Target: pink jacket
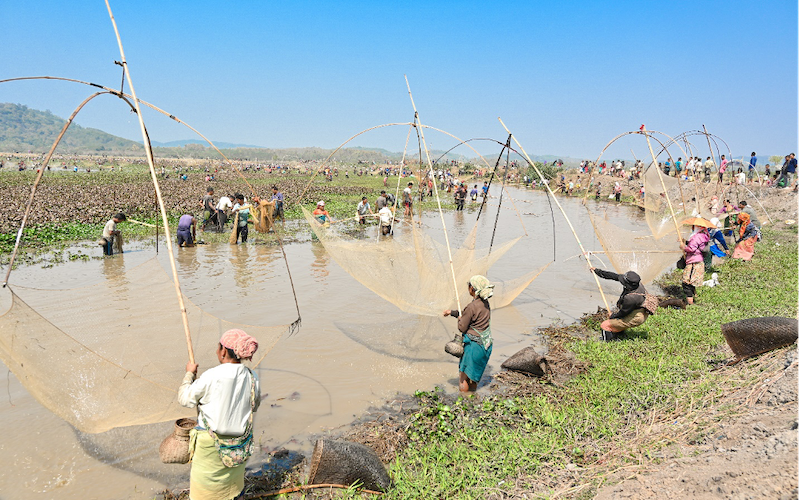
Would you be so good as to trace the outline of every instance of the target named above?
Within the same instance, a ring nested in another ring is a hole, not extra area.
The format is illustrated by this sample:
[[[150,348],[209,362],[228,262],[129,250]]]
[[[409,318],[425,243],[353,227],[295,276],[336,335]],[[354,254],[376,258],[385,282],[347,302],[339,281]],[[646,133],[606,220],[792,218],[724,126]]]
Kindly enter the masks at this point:
[[[702,262],[703,258],[702,251],[706,244],[710,241],[710,237],[706,229],[691,236],[685,247],[686,264]]]

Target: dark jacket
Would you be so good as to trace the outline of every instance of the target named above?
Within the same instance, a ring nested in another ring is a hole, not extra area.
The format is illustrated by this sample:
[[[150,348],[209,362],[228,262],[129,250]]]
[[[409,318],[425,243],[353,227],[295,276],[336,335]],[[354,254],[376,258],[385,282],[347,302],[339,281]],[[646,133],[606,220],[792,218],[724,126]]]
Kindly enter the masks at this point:
[[[646,291],[645,287],[639,282],[635,283],[635,286],[626,279],[624,275],[595,268],[594,272],[599,277],[620,282],[623,286],[623,291],[617,302],[618,311],[614,313],[609,317],[612,319],[621,318],[629,314],[635,310],[643,307]]]

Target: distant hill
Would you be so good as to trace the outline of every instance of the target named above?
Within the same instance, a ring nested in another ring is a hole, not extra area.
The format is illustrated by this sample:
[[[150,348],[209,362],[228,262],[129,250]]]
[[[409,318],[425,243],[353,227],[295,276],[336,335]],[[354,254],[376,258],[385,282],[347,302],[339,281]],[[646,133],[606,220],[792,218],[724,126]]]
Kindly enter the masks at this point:
[[[49,111],[39,111],[23,105],[8,103],[0,103],[0,151],[11,152],[47,152],[67,121],[56,116]],[[108,152],[132,154],[144,154],[142,145],[134,141],[123,139],[93,128],[85,128],[73,122],[59,145],[58,152],[75,153],[87,153]]]
[[[165,147],[169,148],[174,147],[183,147],[190,144],[197,144],[204,145],[208,144],[202,140],[191,139],[189,140],[180,140],[164,142],[155,141],[151,140],[151,145],[154,147]],[[244,148],[258,149],[263,147],[261,146],[250,145],[222,142],[215,142],[214,143],[219,149]]]
[[[23,105],[8,103],[0,103],[0,152],[26,152],[43,153],[48,151],[66,121],[48,111],[35,110]],[[145,156],[141,143],[121,138],[93,128],[85,128],[73,123],[59,145],[58,153],[95,154],[99,153],[138,156]],[[324,160],[333,150],[315,147],[277,149],[223,142],[214,142],[228,158],[267,162]],[[190,139],[162,143],[153,140],[154,153],[157,158],[170,158],[219,159],[219,155],[202,140]],[[395,161],[402,159],[402,153],[379,148],[351,147],[338,150],[332,159],[339,162],[354,163],[359,161],[381,163],[388,159]],[[567,165],[577,165],[580,160],[552,155],[532,155],[533,160],[548,163],[560,158]],[[474,153],[461,155],[451,151],[444,159],[462,159],[476,164],[480,161],[473,157]],[[410,147],[405,159],[410,162],[418,162],[418,152]],[[445,151],[434,150],[430,152],[431,160],[437,160]],[[484,155],[487,161],[494,165],[497,153]],[[515,159],[516,155],[512,154],[511,159]]]

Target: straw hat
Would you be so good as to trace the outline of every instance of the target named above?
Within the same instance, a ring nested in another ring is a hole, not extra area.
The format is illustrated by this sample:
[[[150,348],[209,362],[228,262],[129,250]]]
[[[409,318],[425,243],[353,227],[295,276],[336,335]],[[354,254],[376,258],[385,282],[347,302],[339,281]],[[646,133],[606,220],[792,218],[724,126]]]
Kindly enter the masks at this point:
[[[709,228],[716,228],[717,226],[713,223],[705,218],[699,217],[691,217],[681,222],[682,225],[688,225],[704,227]]]

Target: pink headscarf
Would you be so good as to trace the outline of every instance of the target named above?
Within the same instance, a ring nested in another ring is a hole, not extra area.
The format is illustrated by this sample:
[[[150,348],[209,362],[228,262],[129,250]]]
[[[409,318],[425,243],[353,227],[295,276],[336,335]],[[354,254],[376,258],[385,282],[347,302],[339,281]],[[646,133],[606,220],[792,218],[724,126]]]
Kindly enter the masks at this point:
[[[223,347],[233,350],[234,354],[240,359],[250,360],[258,348],[258,343],[255,338],[251,337],[247,333],[240,329],[232,329],[225,332],[222,336],[219,342]]]

